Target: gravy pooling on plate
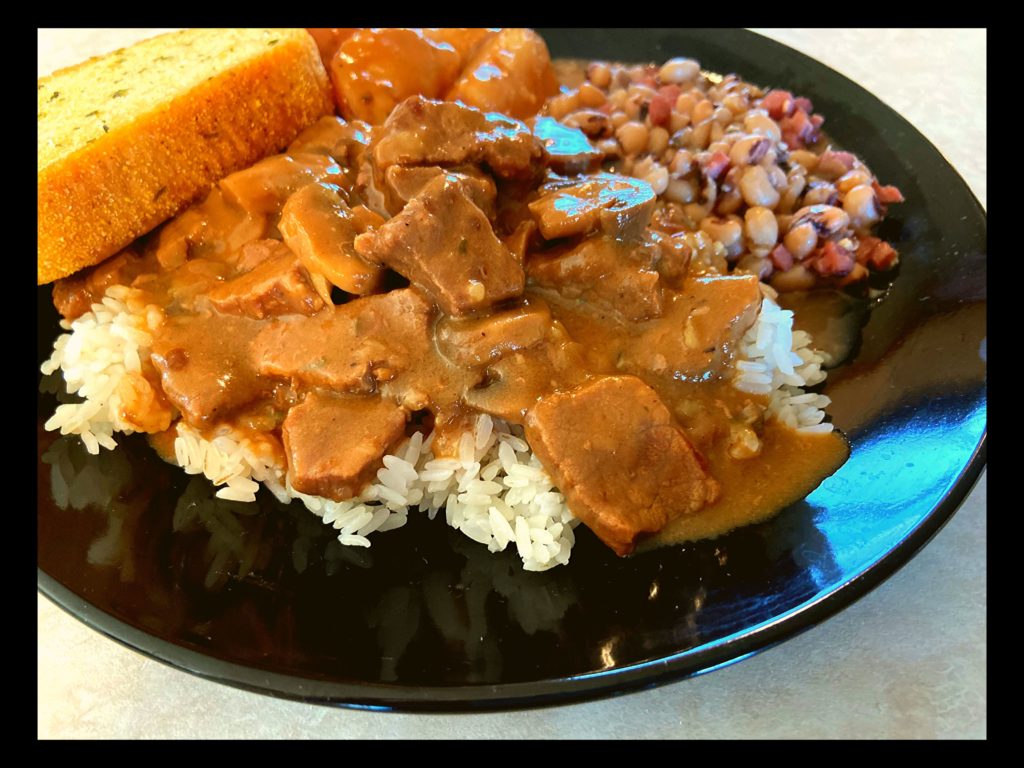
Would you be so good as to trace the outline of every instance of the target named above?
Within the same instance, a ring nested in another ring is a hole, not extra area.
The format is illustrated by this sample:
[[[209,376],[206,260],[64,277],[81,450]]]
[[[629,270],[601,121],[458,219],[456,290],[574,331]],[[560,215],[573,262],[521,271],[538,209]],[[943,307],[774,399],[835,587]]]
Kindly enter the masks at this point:
[[[695,61],[674,59],[658,67],[548,61],[542,40],[527,30],[337,30],[326,52],[342,117],[323,117],[280,154],[222,179],[209,196],[111,260],[55,285],[54,302],[73,327],[44,369],[60,369],[86,402],[62,406],[47,427],[80,434],[91,449],[113,446],[113,431],[145,431],[163,457],[222,486],[219,497],[248,500],[261,482],[284,502],[296,498],[339,530],[342,544],[369,546],[368,534],[401,526],[414,507],[435,514],[493,551],[515,545],[528,570],[567,563],[580,520],[620,555],[646,545],[713,536],[765,518],[808,493],[846,459],[848,446],[823,418],[827,397],[803,391],[824,379],[823,367],[841,360],[819,354],[776,301],[778,291],[848,289],[895,262],[895,251],[868,233],[899,192],[881,185],[853,155],[816,145],[821,122],[808,100],[702,72]],[[415,41],[424,70],[383,57],[398,37]]]

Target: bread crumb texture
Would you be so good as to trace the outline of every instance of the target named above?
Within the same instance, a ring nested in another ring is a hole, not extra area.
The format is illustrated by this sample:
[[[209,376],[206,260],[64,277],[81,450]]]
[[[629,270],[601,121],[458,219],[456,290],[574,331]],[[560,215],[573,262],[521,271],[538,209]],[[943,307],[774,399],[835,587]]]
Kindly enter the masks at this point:
[[[192,29],[163,35],[59,71],[38,81],[38,284],[50,282],[111,256],[206,193],[218,179],[283,149],[303,128],[333,109],[328,80],[313,39],[304,29]]]

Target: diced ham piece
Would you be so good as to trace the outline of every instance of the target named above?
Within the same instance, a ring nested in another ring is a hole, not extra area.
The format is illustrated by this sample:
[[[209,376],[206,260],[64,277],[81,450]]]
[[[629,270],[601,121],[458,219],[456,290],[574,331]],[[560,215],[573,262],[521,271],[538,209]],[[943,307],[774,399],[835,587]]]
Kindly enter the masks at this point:
[[[799,149],[815,142],[818,137],[818,128],[821,123],[816,124],[802,109],[796,109],[791,116],[783,117],[779,122],[783,141],[792,149]]]
[[[791,268],[794,263],[794,257],[782,243],[781,243],[774,248],[770,254],[770,258],[775,268],[780,271],[785,271]]]
[[[890,185],[886,186],[879,185],[877,181],[873,181],[872,185],[878,201],[883,204],[898,203],[904,202],[904,197],[898,188]]]
[[[672,104],[666,96],[659,94],[652,98],[648,110],[648,118],[653,126],[663,126],[667,124],[671,114]]]
[[[670,107],[674,106],[682,90],[680,86],[676,84],[662,85],[658,90],[659,95],[668,100]]]
[[[790,92],[782,90],[771,90],[763,98],[760,106],[768,111],[770,117],[777,121],[784,117],[791,115],[796,108],[795,100]]]
[[[856,255],[857,262],[868,266],[879,271],[885,271],[893,267],[898,260],[898,253],[889,243],[874,237],[861,237]]]
[[[854,267],[855,263],[854,252],[830,240],[817,250],[815,257],[811,259],[810,263],[813,269],[820,275],[824,277],[831,276],[846,276]]]
[[[709,179],[716,180],[729,168],[730,162],[729,156],[725,153],[717,150],[700,163],[701,170],[704,176]]]
[[[822,176],[826,176],[838,178],[849,171],[852,170],[856,162],[856,157],[852,153],[828,149],[822,153],[815,169],[815,173]]]
[[[574,514],[620,556],[631,553],[639,539],[662,529],[672,519],[698,511],[719,496],[719,484],[708,474],[705,458],[693,447],[653,389],[634,376],[601,377],[569,391],[546,395],[528,412],[526,438],[562,493]]]
[[[794,99],[794,105],[797,109],[801,109],[808,114],[813,113],[813,105],[810,99],[803,97],[798,97]]]

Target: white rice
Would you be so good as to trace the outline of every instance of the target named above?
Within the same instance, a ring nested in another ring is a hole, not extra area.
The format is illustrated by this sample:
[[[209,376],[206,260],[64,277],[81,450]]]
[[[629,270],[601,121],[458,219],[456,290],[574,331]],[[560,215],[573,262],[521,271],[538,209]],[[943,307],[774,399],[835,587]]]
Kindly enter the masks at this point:
[[[209,441],[183,422],[178,422],[175,449],[176,462],[190,474],[202,474],[221,487],[216,496],[237,501],[254,501],[259,482],[265,484],[283,503],[297,498],[312,512],[340,532],[337,540],[343,545],[369,547],[368,535],[398,528],[406,524],[410,508],[425,511],[432,520],[443,507],[447,524],[493,551],[502,551],[515,542],[525,570],[542,571],[568,562],[574,539],[573,529],[578,523],[521,436],[521,429],[483,414],[476,419],[473,432],[464,434],[459,444],[459,457],[436,459],[431,450],[432,437],[418,432],[405,440],[395,453],[385,456],[376,480],[355,498],[339,502],[298,492],[290,486],[283,470],[247,440],[238,440],[226,431]],[[523,541],[515,532],[525,530]]]
[[[384,460],[375,480],[359,497],[340,502],[299,493],[291,485],[270,448],[239,437],[224,427],[209,440],[179,420],[174,445],[176,463],[189,474],[202,474],[218,487],[218,498],[252,503],[261,483],[285,504],[296,499],[338,532],[338,541],[345,546],[370,547],[370,535],[400,528],[407,522],[410,509],[424,510],[432,520],[443,508],[445,523],[494,552],[514,546],[526,570],[542,571],[568,563],[578,523],[517,427],[482,414],[458,443],[456,457],[436,458],[432,451],[433,435],[414,434]],[[68,392],[84,397],[84,403],[60,405],[44,428],[79,435],[90,453],[117,446],[112,433],[134,431],[120,416],[118,389],[126,377],[140,375],[140,360],[148,358],[153,332],[163,320],[158,307],[143,304],[139,290],[114,285],[88,313],[63,327],[71,332],[57,338],[52,356],[41,367],[45,375],[62,370]],[[824,380],[824,357],[811,348],[809,334],[792,330],[792,312],[782,309],[766,294],[757,320],[742,338],[734,364],[733,386],[747,393],[770,396],[769,412],[787,426],[807,433],[831,431],[832,425],[823,421],[829,397],[802,391]]]
[[[44,426],[48,430],[60,430],[61,435],[78,434],[90,453],[98,454],[100,447],[112,449],[116,447],[113,432],[131,433],[135,429],[121,417],[121,388],[130,384],[130,377],[141,377],[141,356],[147,356],[152,340],[151,333],[162,320],[162,314],[155,306],[143,304],[140,291],[124,286],[111,286],[101,302],[93,304],[90,310],[69,324],[62,320],[62,326],[71,332],[57,337],[52,355],[40,368],[46,376],[61,369],[67,391],[85,399],[82,403],[62,403]]]
[[[743,392],[769,396],[768,413],[787,426],[803,433],[831,432],[833,424],[824,421],[825,415],[824,408],[832,402],[826,395],[805,392],[803,388],[813,386],[825,380],[826,374],[822,367],[826,362],[825,357],[811,347],[811,336],[804,331],[793,331],[793,311],[782,309],[766,291],[758,317],[741,339],[734,364],[733,386]]]

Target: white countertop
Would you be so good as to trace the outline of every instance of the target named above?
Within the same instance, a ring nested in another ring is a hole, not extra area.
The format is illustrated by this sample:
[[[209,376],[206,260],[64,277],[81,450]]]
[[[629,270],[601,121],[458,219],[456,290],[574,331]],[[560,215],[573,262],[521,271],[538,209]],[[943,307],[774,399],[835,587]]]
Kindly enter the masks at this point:
[[[40,595],[38,599],[38,737],[47,738],[983,738],[987,735],[986,480],[985,474],[957,514],[917,557],[872,593],[823,624],[743,662],[697,678],[614,699],[524,712],[468,715],[411,715],[334,709],[269,698],[203,680],[132,652],[82,625]],[[960,172],[982,204],[986,205],[986,34],[984,30],[757,29],[837,69],[881,98],[922,131]],[[39,75],[137,40],[141,30],[39,30]]]

